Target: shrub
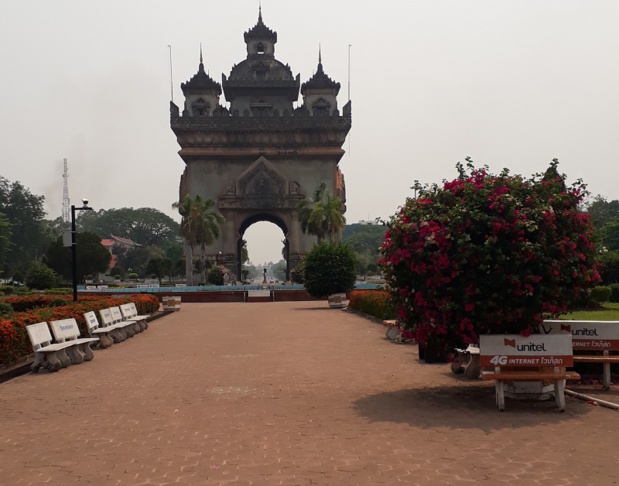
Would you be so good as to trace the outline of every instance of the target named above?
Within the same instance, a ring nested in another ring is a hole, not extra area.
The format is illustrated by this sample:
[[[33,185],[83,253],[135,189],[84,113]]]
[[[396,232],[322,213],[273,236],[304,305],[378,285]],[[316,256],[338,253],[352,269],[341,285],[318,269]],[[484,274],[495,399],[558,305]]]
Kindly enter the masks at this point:
[[[11,305],[9,303],[0,301],[0,317],[3,317],[9,315],[13,313],[13,309]]]
[[[586,193],[580,180],[568,188],[565,184],[565,177],[557,172],[558,161],[554,160],[545,174],[526,179],[521,176],[511,176],[506,169],[499,175],[491,175],[484,169],[475,169],[469,158],[467,169],[458,163],[460,176],[455,180],[423,189],[418,199],[408,199],[399,213],[392,218],[381,251],[383,257],[381,261],[387,284],[398,307],[398,317],[405,327],[414,331],[416,339],[423,345],[439,342],[447,348],[478,342],[479,334],[534,333],[546,315],[556,317],[588,295],[588,290],[600,280],[595,261],[597,255],[589,215],[579,211],[578,206]]]
[[[382,320],[395,319],[396,315],[396,310],[395,310],[388,291],[376,290],[353,290],[350,294],[348,307],[358,311],[375,317]]]
[[[304,273],[305,269],[304,265],[304,261],[302,258],[297,265],[291,270],[290,275],[291,279],[293,283],[302,284],[304,283]]]
[[[606,286],[595,286],[590,291],[590,299],[594,301],[599,303],[608,302],[610,298],[612,292],[610,287]]]
[[[611,290],[611,294],[609,300],[611,302],[615,303],[619,302],[619,284],[612,284],[609,286]]]
[[[64,306],[68,305],[68,301],[63,298],[58,297],[53,299],[49,302],[49,306],[52,307],[57,307]]]
[[[322,297],[337,293],[343,293],[351,291],[355,287],[357,262],[356,255],[350,246],[344,243],[332,242],[322,242],[315,245],[306,255],[304,259],[304,285],[308,293],[315,297]]]
[[[216,285],[223,285],[224,281],[224,269],[220,266],[214,266],[209,269],[207,276],[207,282]]]
[[[43,263],[34,262],[31,266],[26,278],[26,283],[28,287],[39,290],[45,290],[54,287],[57,283],[58,279],[57,275],[53,270]]]
[[[0,286],[0,292],[5,295],[10,295],[14,293],[14,287],[9,285],[2,285],[4,286]]]

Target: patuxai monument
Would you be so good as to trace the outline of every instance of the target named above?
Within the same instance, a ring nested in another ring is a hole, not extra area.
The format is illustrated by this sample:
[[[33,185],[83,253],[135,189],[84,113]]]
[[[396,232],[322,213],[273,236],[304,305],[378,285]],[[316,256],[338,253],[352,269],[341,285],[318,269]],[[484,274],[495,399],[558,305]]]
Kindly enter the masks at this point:
[[[241,273],[240,254],[244,232],[253,224],[262,221],[272,222],[282,230],[288,273],[317,240],[315,236],[301,232],[297,209],[300,201],[312,196],[320,183],[325,183],[328,192],[345,202],[344,179],[338,165],[345,152],[342,147],[351,126],[351,105],[349,100],[339,111],[337,101],[340,85],[324,73],[320,52],[315,74],[302,84],[300,74],[294,75],[290,67],[275,58],[276,32],[264,25],[261,10],[256,25],[243,34],[248,57],[233,66],[228,76],[222,74],[221,84],[212,79],[205,70],[201,51],[198,72],[181,86],[185,98],[182,110],[171,101],[171,127],[181,148],[178,153],[186,165],[180,181],[180,200],[188,196],[213,200],[225,219],[220,238],[207,248],[208,259],[225,265],[239,277]],[[229,107],[221,103],[222,90]]]

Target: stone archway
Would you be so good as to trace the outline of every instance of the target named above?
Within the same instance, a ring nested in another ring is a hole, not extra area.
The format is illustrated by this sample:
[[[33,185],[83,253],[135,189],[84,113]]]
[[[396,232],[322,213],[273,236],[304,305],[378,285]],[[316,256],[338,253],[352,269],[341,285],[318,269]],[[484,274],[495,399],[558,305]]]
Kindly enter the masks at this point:
[[[290,248],[288,237],[288,228],[283,220],[276,216],[268,212],[263,213],[257,213],[247,217],[241,224],[238,229],[237,252],[237,275],[241,276],[242,266],[241,251],[243,238],[247,229],[254,224],[260,222],[268,222],[276,225],[282,232],[284,236],[284,259],[286,262],[286,281],[290,280],[291,262],[289,247]]]

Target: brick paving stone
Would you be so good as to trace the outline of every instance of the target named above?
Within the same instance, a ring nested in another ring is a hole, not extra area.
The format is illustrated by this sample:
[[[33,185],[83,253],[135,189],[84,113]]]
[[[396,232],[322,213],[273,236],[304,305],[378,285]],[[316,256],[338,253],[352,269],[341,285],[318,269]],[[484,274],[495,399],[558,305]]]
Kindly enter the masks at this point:
[[[0,485],[80,484],[125,486],[182,484],[193,485],[338,485],[415,484],[423,486],[480,484],[555,486],[619,484],[615,444],[619,426],[619,413],[568,397],[566,413],[556,413],[553,402],[527,403],[508,400],[506,413],[496,411],[493,384],[452,375],[447,365],[425,365],[418,361],[416,346],[394,344],[384,338],[384,327],[351,313],[330,309],[322,302],[243,304],[183,304],[181,311],[154,321],[146,332],[97,353],[94,360],[53,373],[27,374],[0,385]],[[577,391],[593,390],[601,397],[617,397],[616,387],[605,395],[591,384],[581,384]]]

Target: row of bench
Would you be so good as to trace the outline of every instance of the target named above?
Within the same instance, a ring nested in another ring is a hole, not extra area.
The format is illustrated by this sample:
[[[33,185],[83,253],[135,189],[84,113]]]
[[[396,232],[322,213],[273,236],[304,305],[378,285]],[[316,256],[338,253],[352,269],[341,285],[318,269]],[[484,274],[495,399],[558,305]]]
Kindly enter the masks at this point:
[[[35,355],[35,360],[31,368],[33,372],[37,372],[41,367],[54,372],[70,365],[92,360],[94,355],[90,346],[96,343],[103,348],[108,347],[115,342],[120,342],[148,328],[147,320],[150,315],[138,315],[137,309],[134,303],[122,304],[123,305],[99,310],[100,322],[97,318],[95,311],[84,313],[89,337],[82,337],[77,323],[74,318],[50,321],[49,325],[45,322],[40,322],[26,327]]]

